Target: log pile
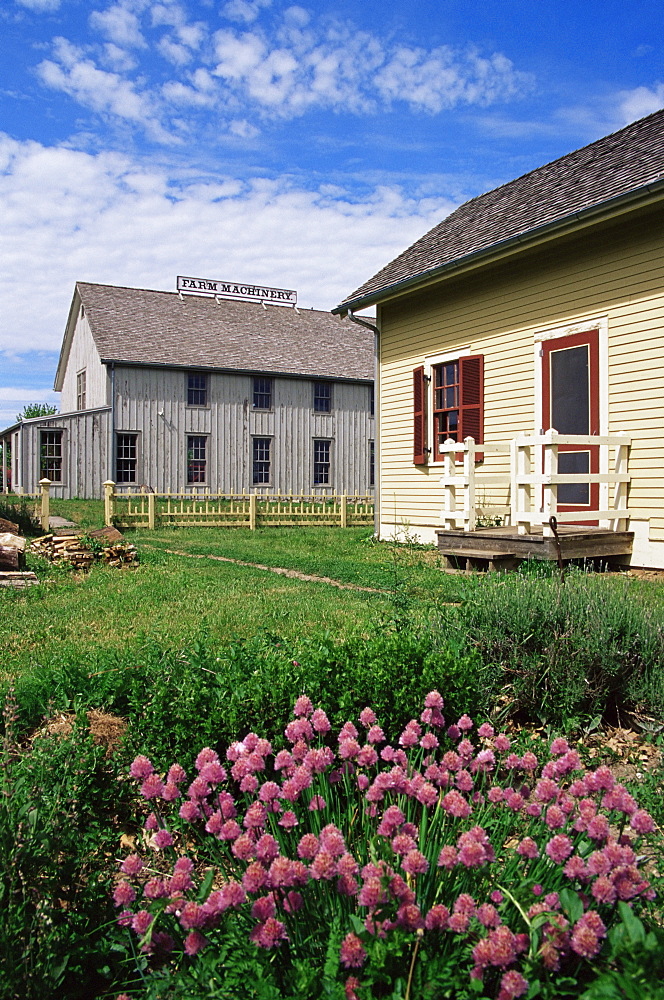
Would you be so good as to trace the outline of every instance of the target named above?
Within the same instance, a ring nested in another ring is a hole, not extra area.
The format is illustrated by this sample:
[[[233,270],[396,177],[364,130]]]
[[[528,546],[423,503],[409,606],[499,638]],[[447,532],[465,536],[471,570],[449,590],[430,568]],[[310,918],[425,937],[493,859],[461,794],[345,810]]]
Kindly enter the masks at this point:
[[[58,534],[50,533],[34,540],[31,544],[31,550],[54,563],[70,563],[78,570],[88,570],[94,561],[104,562],[111,566],[136,565],[138,561],[138,553],[135,546],[126,542],[123,536],[113,528],[108,532],[102,529],[98,532],[91,532],[87,535],[75,534]],[[119,537],[109,536],[112,531]]]
[[[18,527],[11,522],[0,519],[0,587],[25,587],[39,583],[33,572],[23,570],[26,540],[18,535]]]

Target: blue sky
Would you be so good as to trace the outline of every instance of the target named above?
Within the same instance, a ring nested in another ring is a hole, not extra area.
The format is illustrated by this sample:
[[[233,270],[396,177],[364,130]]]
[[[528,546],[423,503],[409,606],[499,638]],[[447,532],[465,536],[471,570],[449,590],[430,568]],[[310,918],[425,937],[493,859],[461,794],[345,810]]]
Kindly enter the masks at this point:
[[[177,273],[297,288],[301,305],[329,309],[461,202],[600,137],[664,105],[664,38],[660,3],[653,0],[563,2],[536,0],[410,0],[324,0],[301,4],[263,0],[0,0],[0,427],[8,425],[27,401],[58,401],[51,389],[60,344],[76,279],[173,290]]]

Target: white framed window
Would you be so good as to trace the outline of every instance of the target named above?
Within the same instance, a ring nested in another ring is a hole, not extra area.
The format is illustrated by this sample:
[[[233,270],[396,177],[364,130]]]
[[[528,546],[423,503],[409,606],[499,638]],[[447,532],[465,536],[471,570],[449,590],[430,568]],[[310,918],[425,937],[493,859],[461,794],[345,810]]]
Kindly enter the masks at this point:
[[[271,480],[271,447],[272,439],[267,437],[254,437],[252,440],[252,481],[253,485],[268,485]]]
[[[327,439],[315,439],[313,443],[313,482],[314,486],[329,486],[331,482],[331,440]]]
[[[63,480],[64,438],[64,431],[60,429],[46,429],[40,431],[40,478],[47,478],[53,483],[61,484]]]
[[[129,485],[136,484],[138,480],[138,433],[132,432],[116,432],[116,466],[115,475],[116,483]]]
[[[77,410],[82,410],[86,409],[86,371],[85,369],[77,373],[76,380]]]
[[[206,435],[187,435],[187,485],[199,485],[207,483],[207,476],[208,472],[207,465],[207,446],[208,440]]]

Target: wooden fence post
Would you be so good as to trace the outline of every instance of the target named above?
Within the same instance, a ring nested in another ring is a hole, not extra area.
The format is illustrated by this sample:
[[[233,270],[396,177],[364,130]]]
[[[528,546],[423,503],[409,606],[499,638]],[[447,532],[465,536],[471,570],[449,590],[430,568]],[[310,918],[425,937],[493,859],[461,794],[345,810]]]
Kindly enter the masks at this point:
[[[348,499],[346,493],[340,497],[340,524],[341,528],[347,528],[347,501]]]
[[[49,529],[50,507],[50,489],[51,481],[47,478],[42,478],[39,483],[41,490],[41,515],[40,517],[42,530],[46,533]]]
[[[249,496],[249,526],[251,531],[256,530],[256,516],[257,504],[256,506],[257,497],[255,493],[251,493]]]
[[[104,517],[106,526],[111,526],[114,512],[113,496],[115,483],[110,480],[108,480],[103,483],[104,489]]]
[[[148,493],[148,530],[155,530],[155,493]]]

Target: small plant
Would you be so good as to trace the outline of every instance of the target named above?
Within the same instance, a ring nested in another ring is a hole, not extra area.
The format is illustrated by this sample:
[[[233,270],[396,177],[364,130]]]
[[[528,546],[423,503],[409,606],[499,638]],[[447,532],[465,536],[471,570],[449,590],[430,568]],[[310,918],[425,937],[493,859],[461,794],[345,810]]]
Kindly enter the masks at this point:
[[[17,497],[10,500],[0,498],[0,518],[10,521],[18,525],[19,532],[25,536],[41,533],[41,523],[35,512],[35,498]]]
[[[114,897],[120,925],[130,929],[154,969],[211,961],[230,934],[244,933],[255,946],[255,964],[261,976],[271,975],[279,996],[346,998],[484,997],[510,1000],[527,995],[551,999],[575,994],[596,975],[608,932],[621,918],[620,900],[639,907],[655,895],[639,866],[640,842],[654,831],[654,822],[605,766],[589,771],[562,737],[552,741],[547,761],[539,761],[533,752],[515,753],[508,738],[486,723],[477,728],[466,714],[443,735],[442,697],[431,690],[419,720],[410,719],[393,746],[369,707],[360,712],[359,726],[347,721],[333,740],[328,716],[302,695],[285,732],[289,747],[275,753],[270,742],[251,732],[228,747],[225,765],[210,747],[197,754],[193,781],[177,763],[160,775],[146,756],[138,755],[129,769],[149,807],[140,848],[124,859]]]

